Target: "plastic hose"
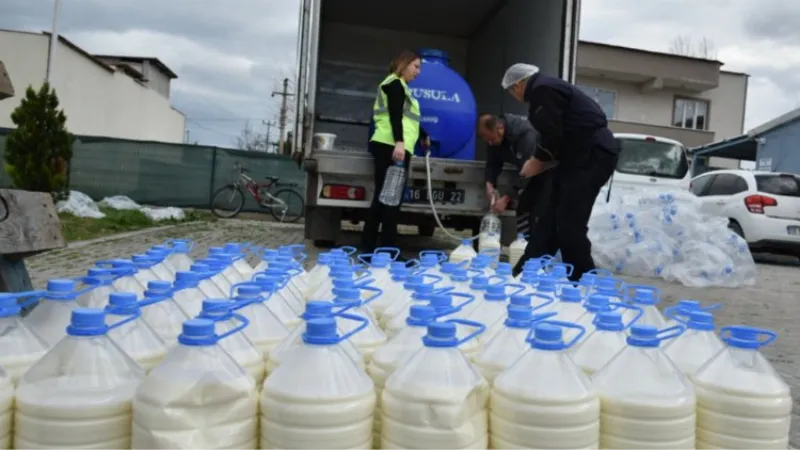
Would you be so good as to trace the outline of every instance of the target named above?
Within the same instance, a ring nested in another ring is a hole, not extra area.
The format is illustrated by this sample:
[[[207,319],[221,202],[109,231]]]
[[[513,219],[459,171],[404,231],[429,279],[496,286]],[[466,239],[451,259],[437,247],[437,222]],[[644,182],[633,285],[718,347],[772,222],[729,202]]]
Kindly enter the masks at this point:
[[[433,201],[431,172],[429,159],[430,155],[430,151],[428,149],[425,153],[426,178],[429,201],[430,206],[437,224],[442,231],[450,238],[458,241],[462,241],[466,240],[473,241],[479,238],[480,233],[476,236],[469,238],[452,235],[444,226],[440,220],[435,205]],[[491,201],[494,202],[494,197]]]

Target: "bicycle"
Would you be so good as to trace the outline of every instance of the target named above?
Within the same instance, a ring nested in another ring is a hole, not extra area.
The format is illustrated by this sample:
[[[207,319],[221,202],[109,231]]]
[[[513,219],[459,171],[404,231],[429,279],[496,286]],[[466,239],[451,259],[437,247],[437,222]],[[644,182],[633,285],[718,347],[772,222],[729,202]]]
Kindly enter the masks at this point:
[[[258,205],[269,210],[272,216],[280,222],[293,223],[300,219],[303,215],[305,205],[302,196],[291,187],[297,187],[298,183],[280,183],[280,178],[268,176],[265,182],[258,182],[248,175],[249,170],[244,167],[238,161],[234,165],[234,182],[219,189],[212,195],[211,210],[214,215],[221,218],[235,218],[242,210],[245,203],[245,191],[251,195]],[[233,208],[226,211],[216,208],[218,201],[229,203]],[[273,193],[271,189],[282,187]]]

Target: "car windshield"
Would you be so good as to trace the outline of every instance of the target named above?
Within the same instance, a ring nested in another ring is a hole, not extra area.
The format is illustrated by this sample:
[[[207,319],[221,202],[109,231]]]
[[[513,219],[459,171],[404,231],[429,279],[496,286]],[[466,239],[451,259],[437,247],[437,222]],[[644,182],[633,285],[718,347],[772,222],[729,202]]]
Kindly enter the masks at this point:
[[[796,197],[800,197],[800,180],[798,177],[788,174],[777,174],[773,175],[755,175],[755,179],[757,184],[757,189],[759,192],[776,195]]]
[[[658,177],[681,179],[685,177],[689,170],[689,164],[685,154],[684,146],[652,140],[620,138],[621,151],[617,165],[617,171],[622,173]]]

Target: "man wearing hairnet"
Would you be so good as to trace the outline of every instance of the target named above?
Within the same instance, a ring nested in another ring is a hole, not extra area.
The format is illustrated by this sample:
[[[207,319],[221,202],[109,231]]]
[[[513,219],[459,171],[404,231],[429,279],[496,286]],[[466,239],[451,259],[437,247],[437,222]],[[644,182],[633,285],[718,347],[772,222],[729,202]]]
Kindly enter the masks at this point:
[[[515,275],[521,272],[524,262],[531,258],[555,254],[560,248],[563,261],[572,265],[574,269],[570,279],[576,282],[584,273],[596,269],[591,254],[591,244],[587,236],[589,218],[597,195],[614,171],[620,149],[619,144],[608,127],[607,118],[598,104],[573,85],[558,78],[542,74],[536,66],[518,63],[508,68],[502,80],[502,87],[518,101],[529,104],[528,120],[541,135],[534,155],[525,162],[520,172],[523,177],[534,177],[546,170],[554,170],[549,207],[533,229],[524,255],[513,270]]]

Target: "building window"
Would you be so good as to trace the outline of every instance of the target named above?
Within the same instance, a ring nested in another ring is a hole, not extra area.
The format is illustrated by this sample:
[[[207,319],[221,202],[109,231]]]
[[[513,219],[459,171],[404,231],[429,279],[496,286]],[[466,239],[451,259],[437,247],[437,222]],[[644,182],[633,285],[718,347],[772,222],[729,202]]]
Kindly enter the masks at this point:
[[[709,102],[704,100],[681,98],[676,98],[674,102],[674,108],[672,125],[676,127],[702,130],[706,130],[708,126],[708,119]]]
[[[615,91],[591,87],[589,86],[579,85],[578,87],[587,95],[598,103],[606,115],[608,119],[615,119],[616,103],[616,93]]]

